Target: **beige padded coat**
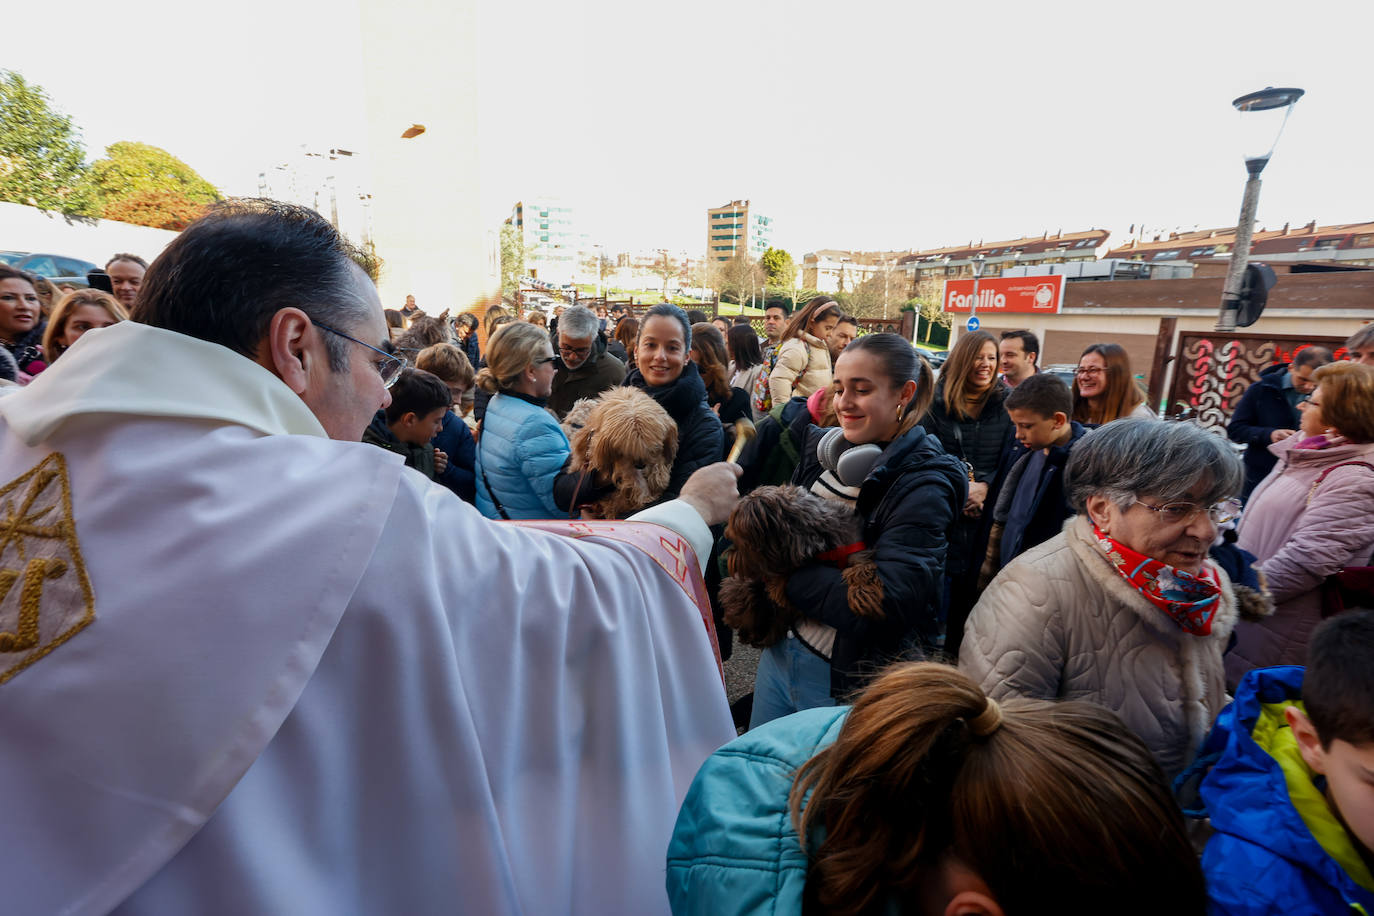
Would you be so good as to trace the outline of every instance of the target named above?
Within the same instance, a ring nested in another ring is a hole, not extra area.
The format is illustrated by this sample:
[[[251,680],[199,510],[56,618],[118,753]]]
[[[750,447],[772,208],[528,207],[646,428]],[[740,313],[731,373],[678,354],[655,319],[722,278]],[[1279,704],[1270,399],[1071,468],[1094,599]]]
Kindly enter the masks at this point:
[[[1069,520],[1061,534],[1018,557],[996,577],[968,617],[958,665],[993,698],[1022,697],[1087,700],[1113,710],[1148,745],[1170,780],[1188,765],[1227,700],[1222,656],[1237,618],[1233,586],[1220,570],[1223,598],[1208,637],[1190,636],[1123,579],[1093,540],[1089,519],[1079,516]]]
[[[832,367],[828,348],[824,342],[805,332],[801,332],[799,337],[794,337],[781,344],[774,367],[770,372],[768,382],[773,406],[784,404],[793,396],[808,397],[817,390],[827,387],[832,383]]]

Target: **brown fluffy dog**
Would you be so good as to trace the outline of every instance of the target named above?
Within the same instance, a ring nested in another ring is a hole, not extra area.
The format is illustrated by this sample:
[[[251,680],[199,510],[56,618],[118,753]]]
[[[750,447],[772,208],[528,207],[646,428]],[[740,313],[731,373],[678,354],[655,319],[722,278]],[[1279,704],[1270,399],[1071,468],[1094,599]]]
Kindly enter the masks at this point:
[[[822,554],[862,541],[862,521],[850,506],[838,501],[825,499],[793,485],[759,487],[741,499],[729,518],[725,535],[734,543],[727,560],[730,576],[722,581],[719,593],[725,623],[737,631],[742,641],[763,648],[782,640],[801,613],[787,601],[785,587],[788,576],[797,568],[816,561],[827,562]],[[850,611],[860,616],[881,619],[883,592],[871,549],[861,549],[835,561],[847,586]]]
[[[577,402],[564,423],[568,426],[582,425],[571,434],[572,472],[587,470],[595,474],[597,486],[615,485],[616,492],[584,508],[583,517],[605,519],[623,518],[658,499],[667,487],[679,443],[676,424],[662,407],[648,395],[636,388],[618,387],[606,391],[583,411],[585,400]]]

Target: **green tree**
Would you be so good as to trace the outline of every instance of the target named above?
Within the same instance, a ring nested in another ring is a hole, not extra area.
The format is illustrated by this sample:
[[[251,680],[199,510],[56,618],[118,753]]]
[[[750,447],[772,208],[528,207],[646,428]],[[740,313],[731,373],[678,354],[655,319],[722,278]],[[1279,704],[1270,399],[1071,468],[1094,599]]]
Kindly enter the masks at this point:
[[[70,118],[53,109],[43,90],[12,71],[0,71],[0,200],[28,205],[75,215],[94,215],[96,203],[94,191],[86,180],[85,150]]]
[[[796,270],[794,261],[791,255],[786,250],[769,247],[760,258],[759,263],[765,273],[767,286],[782,290],[792,290],[796,280]]]
[[[104,209],[136,194],[151,192],[167,192],[181,198],[188,205],[205,205],[221,199],[217,189],[181,160],[160,148],[143,143],[120,141],[106,148],[106,157],[93,163],[90,170],[91,181]]]
[[[520,277],[526,275],[526,252],[523,235],[514,225],[506,224],[500,229],[500,263],[503,295],[513,295],[518,290]]]

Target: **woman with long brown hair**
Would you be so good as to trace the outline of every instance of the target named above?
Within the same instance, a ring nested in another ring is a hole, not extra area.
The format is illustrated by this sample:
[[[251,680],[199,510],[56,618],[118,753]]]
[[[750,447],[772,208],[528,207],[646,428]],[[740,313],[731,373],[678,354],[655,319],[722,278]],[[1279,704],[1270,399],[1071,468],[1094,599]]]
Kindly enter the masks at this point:
[[[1007,468],[1014,428],[1003,405],[1010,390],[998,377],[998,341],[987,331],[973,331],[960,335],[941,371],[934,402],[924,421],[926,429],[938,438],[945,450],[963,463],[969,479],[969,495],[951,532],[946,568],[948,582],[946,650],[956,658],[966,617],[977,599],[977,575],[986,551],[986,540],[990,525],[984,525],[983,511],[990,492]]]
[[[793,397],[808,397],[815,391],[829,386],[832,379],[832,366],[826,339],[840,318],[842,310],[836,300],[827,296],[819,296],[812,299],[790,318],[781,335],[773,365],[769,369],[768,384],[771,406],[784,404]]]
[[[707,390],[707,404],[719,417],[723,426],[731,427],[739,418],[751,419],[748,393],[732,386],[729,380],[729,363],[724,339],[716,326],[708,321],[692,325],[691,359],[696,363]]]
[[[1126,351],[1121,345],[1110,343],[1095,343],[1086,348],[1080,358],[1075,374],[1073,387],[1074,409],[1073,419],[1085,425],[1099,426],[1127,416],[1154,418],[1155,414],[1146,404],[1134,377]]]
[[[1207,906],[1202,872],[1168,783],[1144,744],[1111,712],[1089,703],[1015,699],[999,704],[955,668],[924,662],[893,665],[872,682],[850,709],[814,709],[788,717],[727,744],[704,763],[682,805],[667,855],[667,888],[673,913],[735,914],[1007,914],[1054,913],[1060,916],[1203,914]]]
[[[88,331],[106,327],[127,319],[127,314],[120,302],[112,295],[96,289],[83,289],[72,291],[61,297],[53,308],[43,338],[42,348],[48,363],[52,363]]]
[[[636,368],[635,352],[640,326],[639,320],[632,317],[624,317],[616,325],[607,351],[626,364],[627,372]]]

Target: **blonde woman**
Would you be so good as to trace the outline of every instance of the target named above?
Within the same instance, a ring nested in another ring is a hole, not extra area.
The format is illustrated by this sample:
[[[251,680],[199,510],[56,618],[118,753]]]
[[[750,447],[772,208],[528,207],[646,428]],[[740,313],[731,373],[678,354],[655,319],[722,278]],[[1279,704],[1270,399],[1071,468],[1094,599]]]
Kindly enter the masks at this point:
[[[772,406],[784,404],[793,397],[808,397],[817,390],[828,387],[832,380],[832,366],[826,339],[837,323],[842,313],[841,306],[831,297],[821,296],[812,299],[788,321],[779,343],[774,364],[769,371],[768,387]]]
[[[52,311],[42,342],[43,351],[49,364],[53,363],[87,331],[103,328],[128,319],[128,316],[120,302],[112,295],[96,289],[82,289],[68,292],[58,300]]]
[[[554,502],[553,484],[570,455],[570,442],[546,406],[556,369],[553,349],[547,331],[527,322],[515,321],[500,326],[489,342],[485,367],[477,374],[477,384],[492,395],[486,408],[477,450],[476,506],[487,518],[516,519],[561,518],[568,514]]]

